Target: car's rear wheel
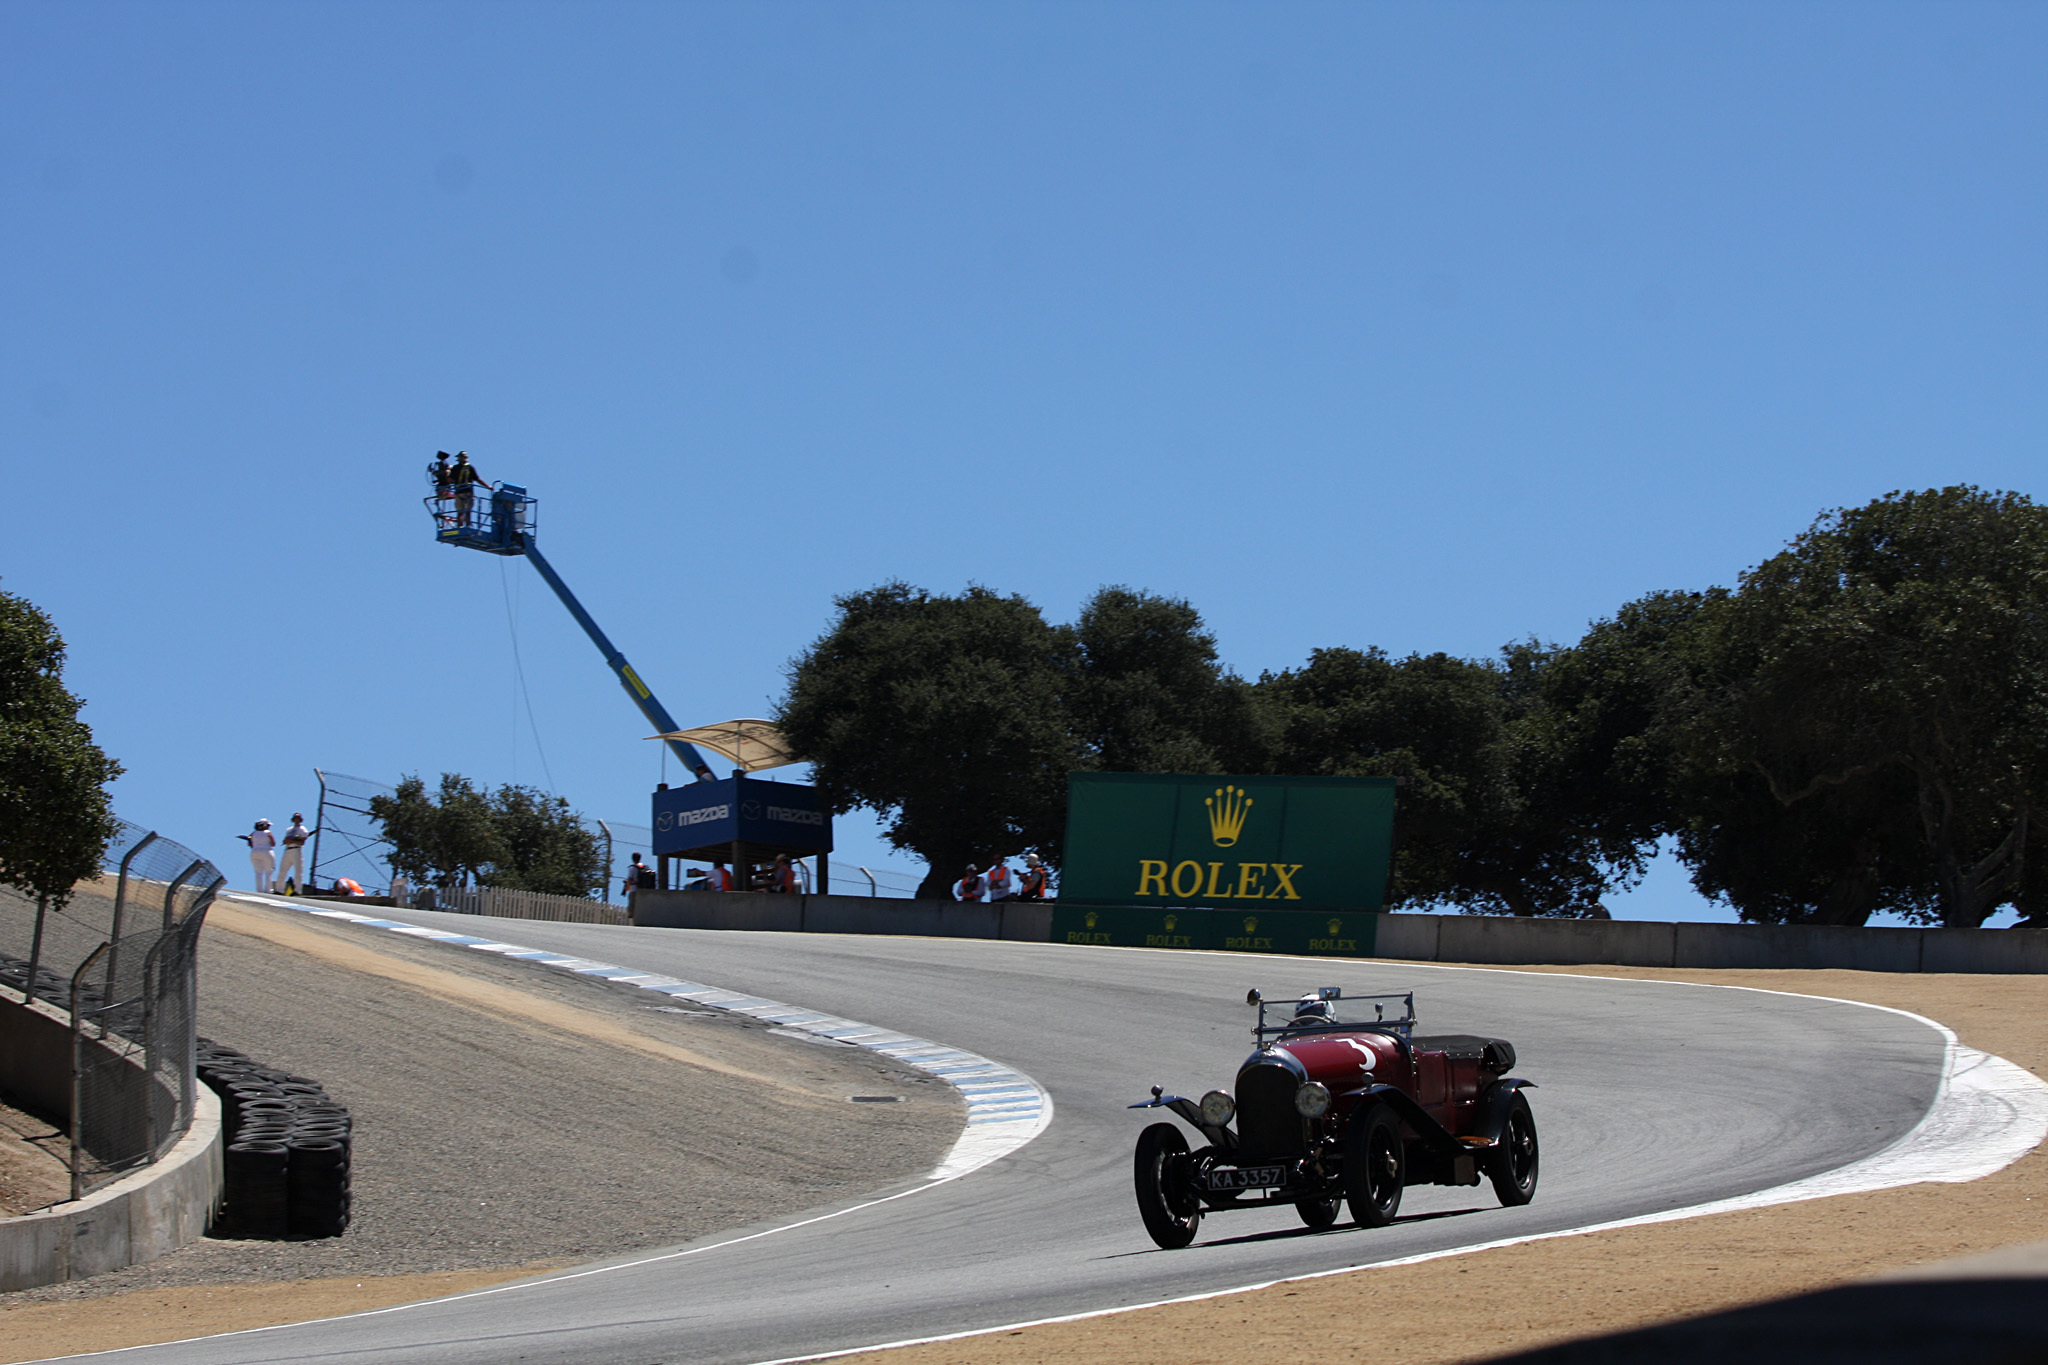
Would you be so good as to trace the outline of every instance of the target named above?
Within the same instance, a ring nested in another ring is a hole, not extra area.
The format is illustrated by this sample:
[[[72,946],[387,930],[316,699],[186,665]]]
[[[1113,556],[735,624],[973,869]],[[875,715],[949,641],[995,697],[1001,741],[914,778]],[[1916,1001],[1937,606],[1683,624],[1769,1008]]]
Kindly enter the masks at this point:
[[[1162,1249],[1184,1248],[1193,1241],[1201,1220],[1200,1202],[1189,1185],[1189,1161],[1187,1145],[1179,1130],[1171,1123],[1156,1123],[1145,1128],[1138,1138],[1134,1161],[1134,1182],[1136,1198],[1146,1231]]]
[[[1296,1204],[1297,1213],[1304,1225],[1312,1229],[1324,1229],[1333,1225],[1337,1220],[1343,1201],[1341,1196],[1320,1200],[1303,1200]]]
[[[1499,1144],[1489,1154],[1488,1173],[1500,1202],[1506,1206],[1526,1205],[1532,1200],[1537,1182],[1540,1156],[1537,1132],[1530,1106],[1519,1089],[1512,1100]]]
[[[1395,1220],[1401,1202],[1405,1173],[1405,1155],[1398,1118],[1387,1105],[1377,1104],[1352,1119],[1347,1137],[1343,1177],[1345,1193],[1353,1219],[1362,1227],[1382,1227]]]

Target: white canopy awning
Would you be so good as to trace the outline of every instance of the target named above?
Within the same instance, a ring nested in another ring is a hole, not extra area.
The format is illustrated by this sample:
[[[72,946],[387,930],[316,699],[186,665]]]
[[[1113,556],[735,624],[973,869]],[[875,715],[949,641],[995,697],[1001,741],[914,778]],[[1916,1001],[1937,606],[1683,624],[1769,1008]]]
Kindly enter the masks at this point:
[[[656,735],[652,739],[681,741],[714,751],[743,771],[753,772],[799,762],[784,736],[772,722],[755,718],[744,718]]]

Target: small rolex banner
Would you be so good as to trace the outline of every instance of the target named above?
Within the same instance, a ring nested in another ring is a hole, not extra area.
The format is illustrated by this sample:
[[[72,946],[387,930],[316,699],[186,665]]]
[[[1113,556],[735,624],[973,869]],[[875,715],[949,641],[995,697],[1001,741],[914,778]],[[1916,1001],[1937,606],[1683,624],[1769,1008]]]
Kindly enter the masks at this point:
[[[1390,858],[1395,778],[1285,777],[1070,773],[1067,835],[1051,941],[1291,952],[1370,953],[1373,918],[1383,902]]]

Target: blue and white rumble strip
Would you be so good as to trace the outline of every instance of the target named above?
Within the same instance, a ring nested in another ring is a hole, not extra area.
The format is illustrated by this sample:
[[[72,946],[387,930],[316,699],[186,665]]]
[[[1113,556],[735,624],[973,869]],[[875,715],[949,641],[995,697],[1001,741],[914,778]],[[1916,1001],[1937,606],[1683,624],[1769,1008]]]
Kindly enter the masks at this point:
[[[1048,1127],[1054,1110],[1051,1098],[1031,1076],[978,1054],[867,1024],[718,987],[465,934],[313,905],[303,900],[235,893],[231,899],[467,948],[632,985],[664,997],[742,1014],[795,1032],[874,1051],[943,1080],[962,1093],[969,1113],[964,1133],[928,1178],[937,1181],[963,1176],[1024,1146]]]

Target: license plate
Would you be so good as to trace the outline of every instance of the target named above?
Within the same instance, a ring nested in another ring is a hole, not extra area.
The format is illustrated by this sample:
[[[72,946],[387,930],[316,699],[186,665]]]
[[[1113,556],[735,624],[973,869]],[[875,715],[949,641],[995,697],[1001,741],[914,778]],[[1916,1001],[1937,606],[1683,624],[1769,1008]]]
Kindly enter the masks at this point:
[[[1209,1174],[1209,1188],[1213,1191],[1227,1191],[1249,1189],[1278,1188],[1286,1184],[1286,1168],[1281,1166],[1214,1169]]]

